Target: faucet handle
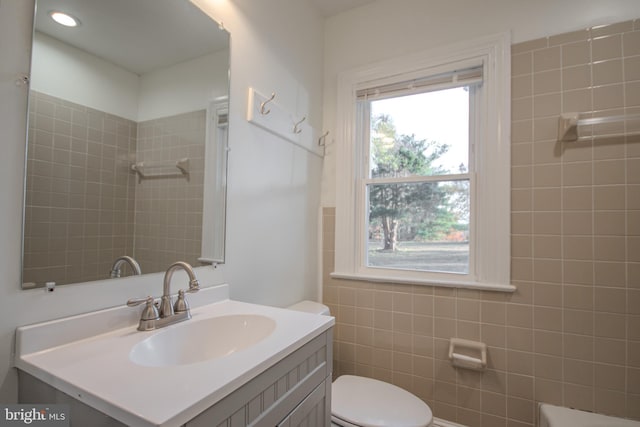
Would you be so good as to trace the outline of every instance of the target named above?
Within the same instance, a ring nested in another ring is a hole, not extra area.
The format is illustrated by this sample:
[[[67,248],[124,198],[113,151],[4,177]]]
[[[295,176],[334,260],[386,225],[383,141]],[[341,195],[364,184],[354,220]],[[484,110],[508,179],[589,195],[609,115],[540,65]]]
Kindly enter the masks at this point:
[[[178,293],[178,297],[174,305],[173,310],[174,308],[174,313],[189,312],[190,308],[188,303],[185,297],[185,290],[180,289]],[[190,292],[188,289],[186,292]]]
[[[155,320],[159,319],[159,313],[157,308],[154,302],[154,297],[149,296],[145,298],[135,299],[131,299],[127,301],[127,306],[132,307],[137,306],[143,303],[146,303],[146,307],[142,310],[141,320]]]
[[[127,306],[132,307],[137,306],[143,303],[146,303],[146,305],[142,312],[138,328],[138,330],[142,331],[146,331],[150,330],[155,329],[155,321],[160,319],[159,313],[158,309],[154,303],[154,297],[149,296],[145,298],[135,299],[131,299],[127,301]]]
[[[128,300],[126,304],[127,306],[132,307],[140,305],[144,303],[149,303],[149,299],[150,300],[152,305],[154,301],[154,298],[150,296],[146,296],[148,297],[140,298],[133,298]]]

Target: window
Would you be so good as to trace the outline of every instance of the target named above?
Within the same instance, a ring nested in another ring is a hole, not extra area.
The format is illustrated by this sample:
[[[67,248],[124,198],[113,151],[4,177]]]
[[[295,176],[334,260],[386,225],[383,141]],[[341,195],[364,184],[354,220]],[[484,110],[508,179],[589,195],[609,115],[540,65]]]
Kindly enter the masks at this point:
[[[510,78],[508,37],[500,36],[380,64],[343,74],[339,82],[338,133],[345,138],[338,143],[336,222],[336,270],[333,277],[391,282],[414,283],[510,291],[514,289],[509,283],[510,268],[509,225],[510,209],[509,92]]]

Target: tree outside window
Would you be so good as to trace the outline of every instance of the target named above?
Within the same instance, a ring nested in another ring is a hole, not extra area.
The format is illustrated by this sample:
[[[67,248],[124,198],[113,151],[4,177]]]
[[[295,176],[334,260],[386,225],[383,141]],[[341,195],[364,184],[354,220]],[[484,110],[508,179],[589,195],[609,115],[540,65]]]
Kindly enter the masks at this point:
[[[404,110],[400,108],[393,113],[395,117],[390,114],[372,112],[370,119],[369,176],[367,183],[368,208],[367,253],[368,265],[373,267],[409,269],[455,273],[467,273],[469,268],[469,255],[470,179],[468,173],[468,137],[454,143],[467,146],[461,150],[452,144],[425,138],[418,138],[415,133],[408,134],[400,133],[395,124],[395,118]],[[424,104],[442,98],[449,90],[436,94],[427,93],[404,98],[421,98]],[[452,108],[467,109],[462,115],[468,114],[468,95],[466,100]],[[424,132],[418,122],[414,129]],[[454,104],[459,97],[459,92],[458,97],[449,97]],[[385,110],[384,106],[370,110]],[[416,105],[414,99],[407,105]],[[455,88],[458,92],[467,88]]]

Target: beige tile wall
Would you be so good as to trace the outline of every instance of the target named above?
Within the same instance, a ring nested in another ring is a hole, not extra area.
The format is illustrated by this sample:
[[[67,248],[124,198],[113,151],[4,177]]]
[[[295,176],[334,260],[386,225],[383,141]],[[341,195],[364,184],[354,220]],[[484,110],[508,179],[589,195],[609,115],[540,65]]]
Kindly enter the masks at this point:
[[[144,179],[136,183],[135,214],[135,237],[134,242],[136,258],[148,271],[164,271],[172,263],[179,260],[197,266],[201,251],[206,117],[206,111],[202,110],[138,123],[137,161],[151,162],[163,164],[174,164],[178,159],[189,158],[189,176]],[[179,170],[161,168],[155,171],[162,173]]]
[[[33,91],[30,100],[27,189],[25,214],[24,281],[42,285],[49,280],[59,284],[74,283],[108,278],[113,261],[120,255],[133,255],[141,266],[143,273],[163,271],[173,262],[181,260],[197,265],[201,247],[205,133],[205,110],[138,123],[44,94]],[[139,181],[129,167],[135,161],[172,162],[188,156],[190,163],[189,177],[158,178]],[[126,265],[122,275],[131,273]]]
[[[54,281],[60,284],[108,278],[112,262],[118,256],[132,253],[133,245],[132,234],[134,183],[129,167],[136,151],[136,123],[128,120],[44,94],[32,91],[30,98],[29,138],[27,162],[28,167],[25,218],[24,263],[24,282],[35,282],[41,285],[46,281]]]
[[[594,116],[640,113],[640,21],[636,20],[522,43],[512,46],[512,282],[518,289],[512,294],[393,284],[380,284],[330,279],[334,257],[335,208],[323,209],[324,300],[338,320],[335,335],[335,375],[353,373],[389,381],[408,389],[429,403],[437,417],[471,426],[533,426],[536,422],[536,402],[546,402],[640,420],[640,137],[600,137],[576,143],[557,144],[557,121],[559,112],[594,112]],[[489,368],[484,374],[453,369],[446,357],[450,336],[483,341],[489,346]],[[640,130],[638,121],[590,128],[586,132],[604,135]]]

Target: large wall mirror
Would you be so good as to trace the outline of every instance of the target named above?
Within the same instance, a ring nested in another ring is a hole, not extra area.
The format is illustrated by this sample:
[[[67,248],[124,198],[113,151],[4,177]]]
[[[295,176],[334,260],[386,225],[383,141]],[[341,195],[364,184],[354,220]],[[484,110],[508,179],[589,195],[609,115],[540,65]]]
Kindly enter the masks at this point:
[[[229,33],[188,0],[37,0],[30,85],[23,248],[23,288],[41,287],[48,282],[63,284],[84,282],[134,274],[136,262],[143,274],[162,271],[178,259],[196,265],[224,262],[226,176],[229,75]],[[52,12],[64,12],[77,20],[76,27],[63,26],[52,20]]]

